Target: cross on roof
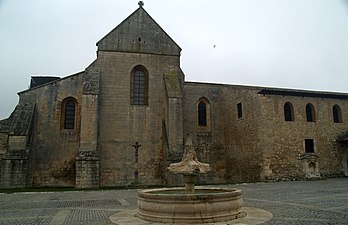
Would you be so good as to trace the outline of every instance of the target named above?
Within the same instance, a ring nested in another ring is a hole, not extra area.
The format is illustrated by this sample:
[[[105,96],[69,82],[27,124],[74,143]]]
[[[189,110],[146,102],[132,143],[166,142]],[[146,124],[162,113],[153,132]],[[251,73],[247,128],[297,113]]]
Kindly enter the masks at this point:
[[[143,1],[139,1],[138,4],[140,8],[142,8],[144,4],[144,2]]]

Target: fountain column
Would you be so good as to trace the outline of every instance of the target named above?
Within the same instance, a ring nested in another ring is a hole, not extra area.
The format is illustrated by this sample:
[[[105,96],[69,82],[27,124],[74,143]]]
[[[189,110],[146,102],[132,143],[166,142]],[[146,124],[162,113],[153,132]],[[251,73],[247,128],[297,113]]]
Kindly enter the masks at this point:
[[[196,174],[185,174],[183,175],[185,186],[185,194],[194,194],[195,192],[195,184]]]

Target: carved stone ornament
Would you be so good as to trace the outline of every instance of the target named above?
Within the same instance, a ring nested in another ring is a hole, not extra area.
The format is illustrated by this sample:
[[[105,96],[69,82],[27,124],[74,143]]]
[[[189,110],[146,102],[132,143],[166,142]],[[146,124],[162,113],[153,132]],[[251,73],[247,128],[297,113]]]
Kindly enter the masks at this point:
[[[190,135],[188,135],[186,141],[185,148],[185,152],[181,162],[177,163],[171,163],[168,169],[173,173],[186,174],[188,174],[207,173],[211,170],[210,165],[206,163],[202,163],[198,161],[196,154],[196,152],[192,143],[192,140]]]

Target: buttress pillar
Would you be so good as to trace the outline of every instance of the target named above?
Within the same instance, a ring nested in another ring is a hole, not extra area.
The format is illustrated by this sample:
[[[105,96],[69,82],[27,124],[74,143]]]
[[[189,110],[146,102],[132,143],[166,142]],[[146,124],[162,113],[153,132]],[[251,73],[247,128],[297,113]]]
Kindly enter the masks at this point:
[[[94,67],[86,69],[85,74],[81,106],[81,124],[80,131],[79,146],[76,159],[76,188],[94,188],[99,187],[99,156],[97,147],[98,145],[98,105],[99,83],[99,78],[100,72],[98,68],[93,68]]]

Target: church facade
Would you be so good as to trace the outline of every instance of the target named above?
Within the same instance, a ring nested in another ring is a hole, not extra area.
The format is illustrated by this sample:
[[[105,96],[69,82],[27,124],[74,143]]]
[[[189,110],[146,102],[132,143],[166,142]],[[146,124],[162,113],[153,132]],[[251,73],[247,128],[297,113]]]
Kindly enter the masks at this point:
[[[180,48],[141,6],[97,43],[97,58],[82,72],[61,78],[57,77],[32,77],[29,89],[19,92],[19,103],[9,118],[0,121],[1,188],[36,187],[72,187],[81,188],[150,185],[177,185],[182,182],[180,176],[169,173],[167,168],[171,162],[179,162],[183,154],[184,144],[187,134],[191,135],[199,161],[211,164],[212,172],[199,176],[199,184],[311,179],[348,176],[348,94],[342,93],[310,91],[192,82],[186,82],[184,74],[180,67]]]

